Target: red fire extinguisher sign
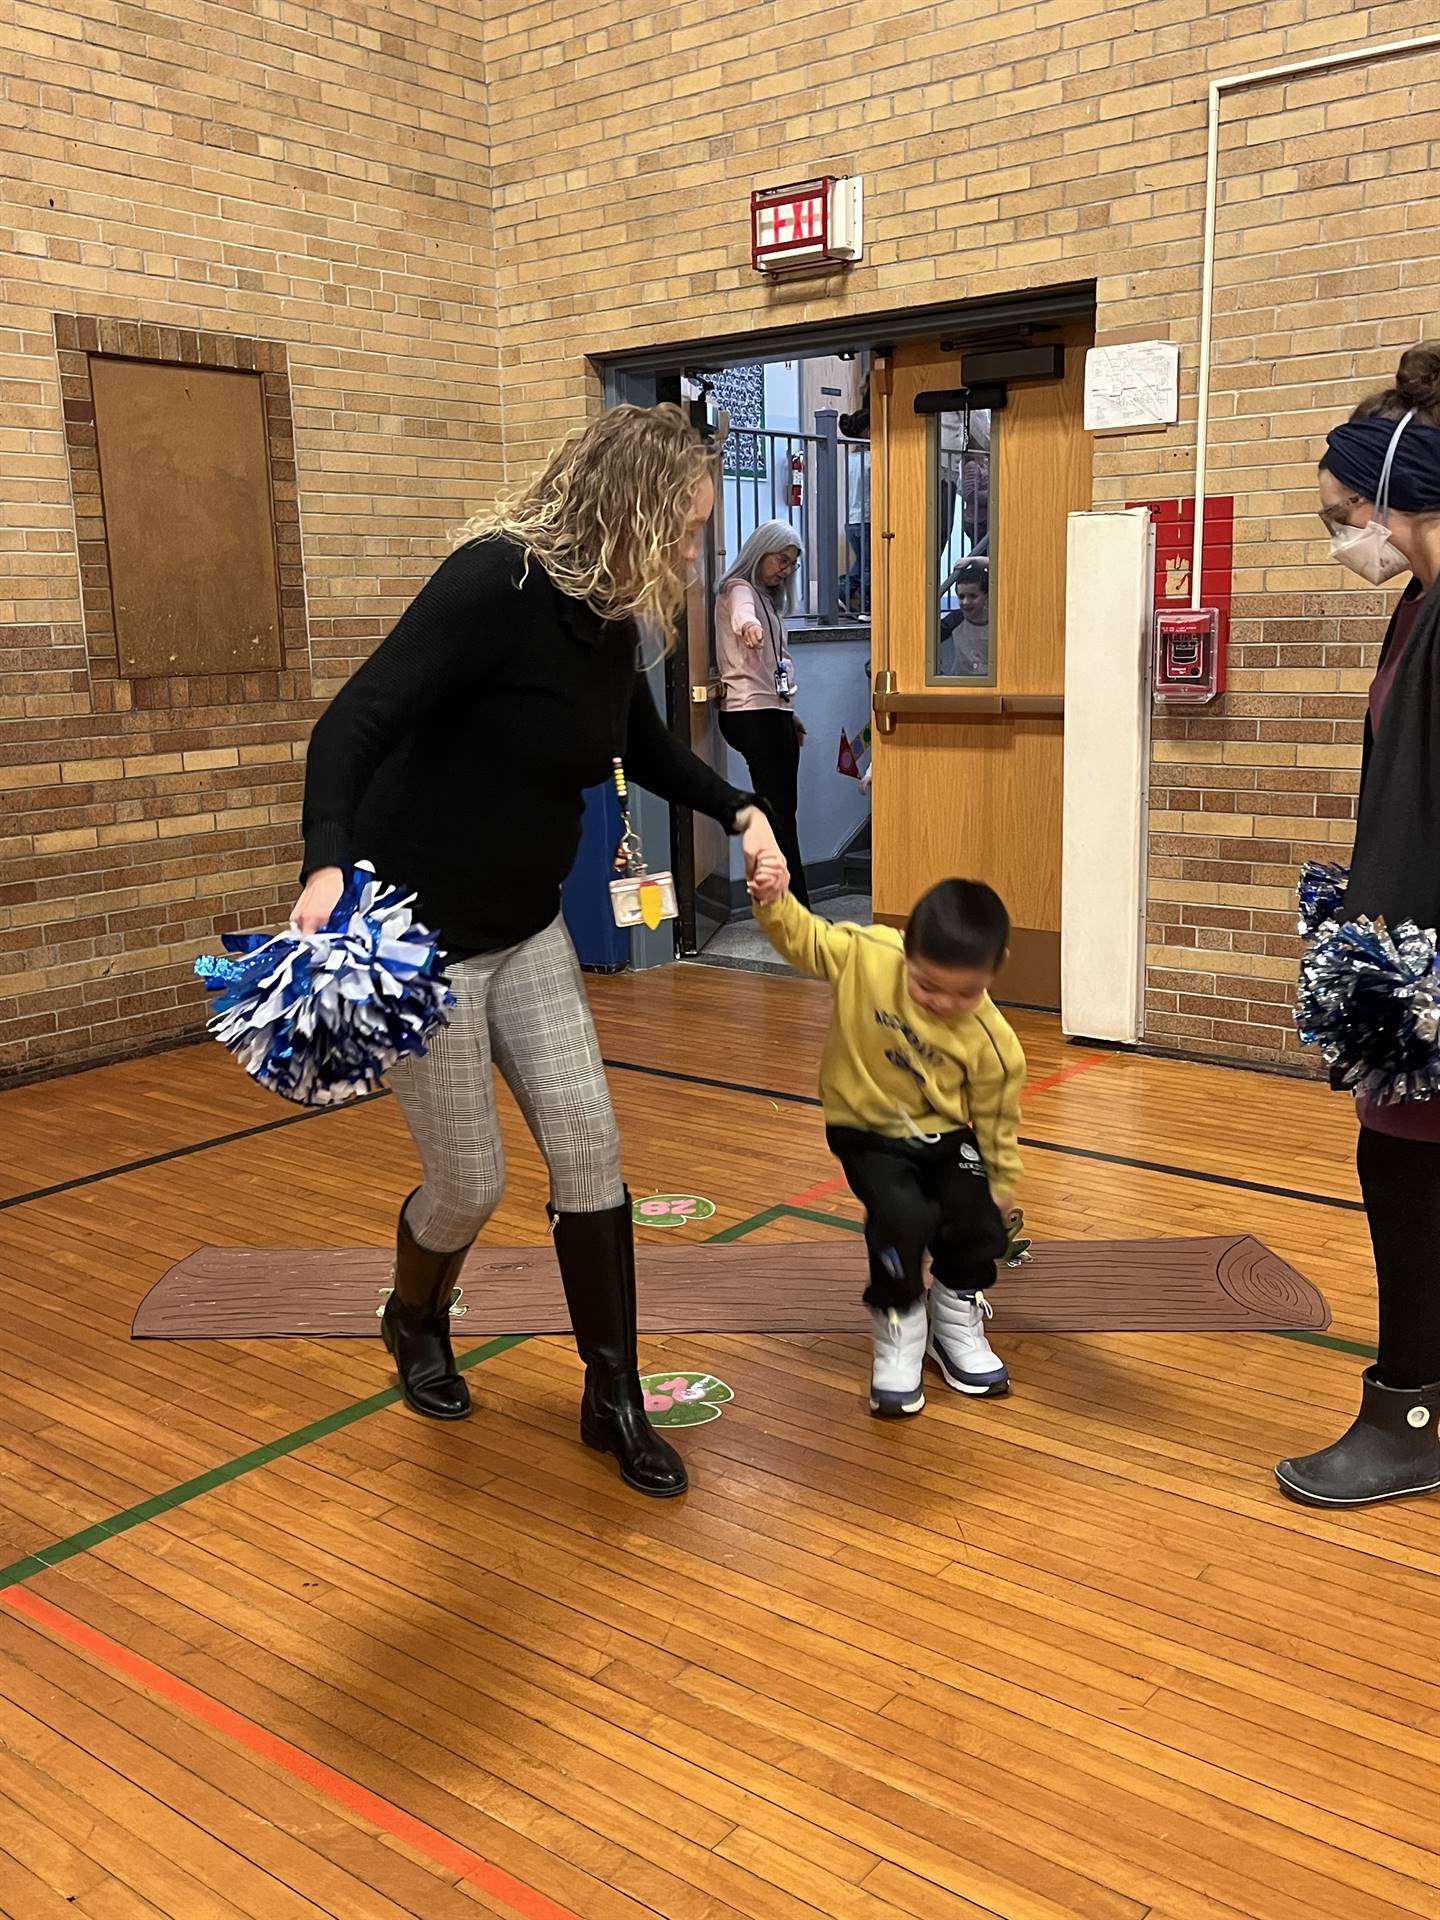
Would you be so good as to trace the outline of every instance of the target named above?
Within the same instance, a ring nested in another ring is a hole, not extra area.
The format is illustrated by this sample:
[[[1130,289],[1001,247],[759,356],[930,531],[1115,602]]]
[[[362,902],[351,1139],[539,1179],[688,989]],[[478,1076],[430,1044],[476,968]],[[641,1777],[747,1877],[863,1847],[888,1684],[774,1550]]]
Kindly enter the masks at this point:
[[[804,503],[804,456],[799,453],[791,453],[789,460],[790,475],[789,504],[792,508],[801,508]]]

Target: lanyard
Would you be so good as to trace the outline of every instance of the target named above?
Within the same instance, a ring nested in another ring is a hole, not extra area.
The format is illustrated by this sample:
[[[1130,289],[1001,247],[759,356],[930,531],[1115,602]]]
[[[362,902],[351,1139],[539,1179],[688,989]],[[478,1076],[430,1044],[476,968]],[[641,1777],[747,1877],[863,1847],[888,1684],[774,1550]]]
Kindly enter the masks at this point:
[[[622,830],[615,863],[617,870],[637,879],[646,872],[641,840],[633,824],[628,795],[628,784],[621,757],[616,755],[612,763],[612,777],[619,804]]]
[[[669,872],[650,873],[645,862],[639,835],[634,826],[629,803],[628,784],[621,758],[617,754],[612,763],[612,777],[620,807],[622,832],[614,863],[616,876],[610,883],[612,910],[617,926],[624,928],[642,925],[654,931],[664,920],[677,918],[677,904],[673,879]]]

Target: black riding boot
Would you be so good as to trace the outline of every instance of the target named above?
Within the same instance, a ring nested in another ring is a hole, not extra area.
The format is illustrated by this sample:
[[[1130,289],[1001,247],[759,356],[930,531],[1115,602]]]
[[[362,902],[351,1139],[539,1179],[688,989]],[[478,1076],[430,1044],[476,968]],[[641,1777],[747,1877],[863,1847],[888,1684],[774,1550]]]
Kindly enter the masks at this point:
[[[1412,1390],[1388,1388],[1381,1383],[1373,1366],[1364,1373],[1361,1411],[1346,1434],[1329,1448],[1305,1458],[1282,1461],[1275,1470],[1280,1486],[1289,1497],[1304,1504],[1330,1508],[1354,1507],[1394,1498],[1440,1490],[1440,1383]]]
[[[382,1316],[383,1343],[395,1359],[405,1401],[415,1412],[437,1419],[461,1419],[472,1411],[468,1385],[456,1369],[450,1337],[449,1308],[454,1288],[469,1247],[438,1254],[418,1244],[404,1218],[413,1193],[402,1207],[398,1224],[394,1286]]]
[[[678,1454],[650,1427],[638,1374],[635,1260],[630,1196],[619,1207],[596,1213],[551,1214],[556,1251],[578,1350],[587,1367],[581,1417],[581,1438],[588,1447],[615,1455],[624,1481],[637,1492],[660,1499],[684,1494],[688,1483],[685,1467]]]

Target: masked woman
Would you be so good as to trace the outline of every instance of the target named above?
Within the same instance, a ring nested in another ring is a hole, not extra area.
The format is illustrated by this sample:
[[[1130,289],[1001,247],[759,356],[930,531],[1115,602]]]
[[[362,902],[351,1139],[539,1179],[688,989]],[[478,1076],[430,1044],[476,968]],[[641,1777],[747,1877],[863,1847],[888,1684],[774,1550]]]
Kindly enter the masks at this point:
[[[1391,619],[1370,691],[1357,829],[1342,920],[1383,918],[1392,929],[1408,919],[1424,929],[1440,926],[1440,563],[1440,345],[1420,345],[1403,355],[1393,385],[1365,400],[1329,437],[1319,473],[1320,507],[1336,559],[1374,587],[1408,571],[1412,577]],[[1345,1508],[1440,1487],[1440,1100],[1381,1103],[1361,1097],[1358,1169],[1378,1279],[1379,1341],[1377,1362],[1364,1374],[1360,1415],[1342,1439],[1314,1455],[1281,1463],[1276,1472],[1286,1494],[1310,1505]]]

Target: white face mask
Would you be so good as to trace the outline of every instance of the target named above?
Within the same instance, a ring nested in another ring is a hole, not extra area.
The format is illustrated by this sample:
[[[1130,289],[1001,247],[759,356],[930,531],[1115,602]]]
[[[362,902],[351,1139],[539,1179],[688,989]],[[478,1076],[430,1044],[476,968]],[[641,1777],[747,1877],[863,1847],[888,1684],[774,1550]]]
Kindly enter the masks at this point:
[[[1372,585],[1382,585],[1409,569],[1410,563],[1391,538],[1386,520],[1373,519],[1361,528],[1347,527],[1331,534],[1330,549],[1334,559]]]
[[[1330,543],[1332,557],[1372,585],[1381,586],[1410,568],[1410,562],[1390,536],[1388,524],[1388,500],[1390,475],[1399,438],[1414,415],[1413,408],[1399,422],[1387,448],[1378,489],[1374,515],[1364,527],[1346,527],[1332,533]]]

